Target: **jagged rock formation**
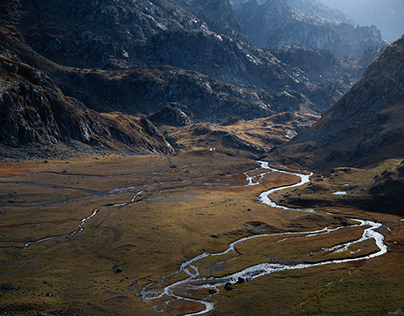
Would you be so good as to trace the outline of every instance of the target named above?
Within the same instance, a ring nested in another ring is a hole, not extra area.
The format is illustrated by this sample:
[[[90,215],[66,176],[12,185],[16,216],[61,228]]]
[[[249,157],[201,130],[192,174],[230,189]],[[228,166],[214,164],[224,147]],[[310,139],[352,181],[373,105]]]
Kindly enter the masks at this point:
[[[404,36],[402,38],[390,45],[386,50],[368,69],[363,77],[310,129],[297,137],[286,147],[277,149],[282,155],[290,155],[310,165],[355,165],[380,161],[391,158],[404,156],[404,128],[402,123],[404,119]]]
[[[242,36],[228,0],[199,2],[186,0],[156,1],[103,0],[82,2],[75,1],[67,3],[59,1],[22,2],[18,9],[6,15],[14,29],[21,32],[22,38],[30,44],[34,50],[61,64],[77,67],[69,71],[79,73],[75,76],[73,87],[69,87],[71,76],[59,71],[52,73],[52,78],[56,80],[66,94],[76,97],[87,105],[88,99],[81,99],[74,86],[87,84],[79,82],[82,77],[79,67],[101,69],[108,71],[121,70],[131,65],[167,65],[198,72],[248,90],[249,95],[255,94],[261,95],[263,90],[279,100],[281,95],[284,102],[279,109],[284,110],[290,105],[295,109],[297,103],[316,112],[322,111],[332,105],[346,87],[337,93],[329,93],[329,89],[312,83],[308,80],[306,74],[296,67],[286,64],[268,52],[236,40]],[[171,102],[179,101],[170,99],[158,109],[145,107],[144,111],[139,111],[138,102],[129,101],[136,107],[132,111],[127,101],[111,104],[107,107],[133,114],[150,114]],[[171,92],[177,95],[185,89],[179,86],[178,91]],[[267,100],[258,98],[260,103],[267,104]],[[103,89],[113,91],[113,86],[109,88],[103,85]],[[106,110],[100,107],[96,108],[91,105],[95,110]],[[231,38],[215,32],[221,32],[232,37]],[[139,99],[151,97],[139,95]],[[233,110],[228,116],[235,115]],[[107,98],[99,104],[106,103]],[[215,92],[222,95],[220,90]],[[10,3],[14,0],[6,0]]]
[[[339,22],[351,23],[352,21],[347,18],[343,12],[325,5],[318,0],[285,0],[289,7],[296,13],[300,15],[307,16],[311,16],[316,17],[330,21]]]
[[[118,113],[101,114],[89,109],[76,99],[65,96],[53,81],[41,71],[19,61],[18,57],[4,47],[0,47],[0,145],[15,147],[31,145],[35,144],[45,146],[57,146],[63,144],[85,145],[95,147],[101,150],[128,151],[136,153],[151,152],[173,153],[174,151],[154,126],[154,130],[151,123]],[[27,154],[41,154],[35,148],[27,149]]]
[[[192,71],[186,71],[180,68],[165,66],[143,66],[130,68],[112,77],[101,72],[75,73],[66,73],[65,81],[69,81],[68,88],[64,89],[68,95],[74,95],[91,108],[106,111],[114,111],[118,110],[136,115],[144,114],[149,115],[160,110],[170,103],[174,102],[187,106],[197,120],[215,122],[220,122],[231,116],[238,115],[249,119],[266,116],[283,111],[297,111],[300,107],[300,103],[305,101],[304,97],[298,93],[293,94],[286,92],[271,94],[262,90],[256,91],[241,88]]]
[[[238,5],[234,6],[236,14],[247,38],[254,44],[263,47],[271,46],[294,45],[300,46],[306,48],[323,49],[327,49],[331,51],[337,56],[361,56],[368,46],[373,45],[380,47],[386,44],[382,39],[380,32],[375,26],[365,27],[355,27],[351,24],[346,22],[337,22],[326,19],[319,15],[306,15],[314,10],[308,10],[306,6],[299,6],[307,9],[298,9],[294,11],[293,7],[298,8],[298,1],[291,1],[292,6],[290,8],[285,0],[278,0],[264,1],[260,3],[256,0],[247,0]]]

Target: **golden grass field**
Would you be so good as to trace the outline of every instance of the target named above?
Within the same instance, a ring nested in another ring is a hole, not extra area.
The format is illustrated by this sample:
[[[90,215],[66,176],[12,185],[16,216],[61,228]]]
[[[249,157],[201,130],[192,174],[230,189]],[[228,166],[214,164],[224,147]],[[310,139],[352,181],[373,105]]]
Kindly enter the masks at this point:
[[[163,282],[163,276],[175,272],[183,262],[204,252],[219,252],[225,250],[232,241],[254,234],[317,230],[326,227],[339,227],[342,219],[349,221],[350,216],[382,222],[388,253],[375,259],[296,270],[278,272],[236,285],[229,292],[223,289],[212,295],[200,290],[182,294],[215,302],[215,309],[206,315],[394,315],[404,313],[404,222],[397,216],[367,212],[345,207],[322,206],[336,216],[271,208],[259,202],[256,195],[270,188],[297,182],[297,177],[279,173],[267,174],[260,185],[247,186],[244,172],[259,167],[257,162],[241,156],[230,156],[207,150],[198,150],[171,156],[156,155],[127,157],[111,156],[42,161],[3,161],[0,166],[0,275],[0,314],[33,314],[41,312],[51,315],[151,315],[164,307],[163,315],[180,315],[202,310],[201,304],[179,300],[169,302],[169,297],[144,302],[139,294],[142,288],[152,282],[157,289],[186,277],[183,273],[174,275]],[[332,234],[307,238],[296,238],[278,242],[284,235],[253,239],[237,245],[237,251],[217,258],[209,257],[197,262],[201,275],[220,276],[235,272],[250,265],[265,262],[314,262],[356,256],[348,253],[317,253],[322,248],[359,238],[363,231],[349,226]],[[315,192],[307,187],[285,194],[306,196],[312,194],[307,200],[338,198],[329,193],[344,187],[346,181],[366,182],[366,170],[358,170],[354,178],[335,177],[323,180],[332,190]],[[358,246],[364,254],[376,251],[375,244],[368,241]],[[82,219],[92,214],[96,208],[98,213],[86,221],[82,232],[69,236],[65,235],[78,230]],[[26,243],[50,236],[61,236],[25,247]],[[288,198],[281,192],[273,194],[277,201]],[[123,206],[115,205],[130,202],[136,196],[133,202]]]

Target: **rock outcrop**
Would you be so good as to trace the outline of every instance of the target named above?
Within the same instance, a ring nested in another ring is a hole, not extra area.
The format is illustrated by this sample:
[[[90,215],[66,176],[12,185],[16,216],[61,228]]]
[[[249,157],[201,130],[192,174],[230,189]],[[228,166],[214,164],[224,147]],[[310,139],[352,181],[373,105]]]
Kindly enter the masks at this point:
[[[166,106],[159,111],[149,116],[148,119],[156,124],[160,124],[176,126],[183,126],[191,124],[195,121],[192,112],[186,106],[176,103],[171,103]]]

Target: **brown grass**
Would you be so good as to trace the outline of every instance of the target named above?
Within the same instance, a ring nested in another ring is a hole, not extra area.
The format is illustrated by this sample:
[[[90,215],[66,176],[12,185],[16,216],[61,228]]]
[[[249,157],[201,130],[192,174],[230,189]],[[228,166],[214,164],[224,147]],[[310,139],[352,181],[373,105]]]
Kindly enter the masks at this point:
[[[139,298],[140,290],[152,281],[160,288],[172,282],[185,278],[184,274],[175,275],[161,285],[162,277],[177,270],[181,263],[203,252],[217,252],[225,250],[230,242],[249,235],[263,233],[247,223],[261,222],[267,225],[269,233],[300,230],[304,231],[341,225],[332,215],[303,213],[269,208],[257,201],[257,194],[272,187],[296,182],[296,177],[276,173],[267,175],[263,184],[243,188],[243,172],[258,167],[257,162],[240,157],[231,157],[208,151],[195,151],[174,156],[110,157],[62,162],[50,162],[28,167],[27,172],[1,178],[2,182],[30,182],[58,185],[59,189],[52,190],[26,184],[0,185],[0,196],[5,197],[12,191],[22,192],[14,197],[19,206],[2,207],[0,227],[0,246],[21,246],[27,241],[77,230],[81,218],[90,215],[94,208],[102,206],[98,214],[86,222],[84,231],[77,235],[49,240],[21,250],[13,249],[0,251],[0,265],[1,283],[11,283],[16,290],[1,295],[0,311],[29,313],[59,310],[79,315],[132,315],[134,310],[139,315],[153,315],[155,305],[163,304],[167,299],[145,302]],[[336,312],[341,305],[343,315],[363,310],[368,314],[393,312],[402,307],[404,281],[402,253],[404,231],[398,217],[339,209],[341,216],[354,214],[379,220],[392,230],[385,233],[390,252],[384,256],[368,261],[281,272],[235,286],[235,290],[228,292],[222,289],[210,299],[217,302],[210,315],[273,315],[310,314]],[[280,236],[252,240],[237,246],[238,253],[218,258],[208,258],[197,263],[202,273],[209,275],[222,275],[259,262],[300,261],[315,262],[349,254],[310,253],[357,237],[362,233],[354,228],[346,228],[332,234],[304,239],[295,238],[278,243]],[[44,207],[22,207],[43,201],[56,201],[89,194],[86,190],[101,192],[131,186],[136,186],[124,194],[112,197],[88,197],[68,203]],[[176,315],[200,310],[200,305],[179,300],[168,304],[165,315]],[[145,189],[134,203],[121,207],[110,205],[129,201],[135,193]],[[196,291],[187,294],[199,298],[208,297],[208,292]],[[374,244],[361,245],[364,251],[374,251]],[[124,272],[115,273],[113,266],[118,264]],[[208,186],[204,183],[215,183],[219,185]]]

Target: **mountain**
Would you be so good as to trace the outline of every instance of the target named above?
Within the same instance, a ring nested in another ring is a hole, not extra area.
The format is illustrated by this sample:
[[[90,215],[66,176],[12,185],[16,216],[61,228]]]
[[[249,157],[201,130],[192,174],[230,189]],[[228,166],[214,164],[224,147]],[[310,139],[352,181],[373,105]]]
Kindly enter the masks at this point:
[[[364,25],[376,25],[381,31],[383,37],[391,41],[392,41],[402,36],[404,32],[404,22],[403,18],[404,14],[404,2],[400,0],[385,0],[381,1],[377,0],[360,0],[356,1],[344,0],[320,0],[326,5],[337,8],[345,13],[349,18],[353,20],[355,24]]]
[[[386,44],[382,39],[380,32],[375,26],[363,27],[355,27],[344,19],[343,15],[336,17],[331,14],[327,14],[328,12],[321,3],[308,1],[275,0],[259,2],[256,0],[247,0],[249,1],[239,2],[235,3],[234,8],[237,17],[248,40],[254,44],[263,47],[271,46],[296,45],[304,48],[327,49],[331,51],[337,56],[361,56],[366,49],[372,45],[381,47]]]
[[[79,100],[96,111],[120,111],[135,115],[150,114],[161,109],[171,102],[177,102],[189,107],[195,95],[210,95],[210,99],[201,98],[199,102],[210,102],[212,107],[222,103],[228,103],[225,108],[214,111],[221,114],[213,116],[207,112],[194,115],[199,119],[215,121],[238,115],[247,119],[265,116],[283,111],[304,109],[318,113],[329,107],[349,86],[345,86],[336,93],[309,81],[305,72],[295,66],[281,61],[268,51],[255,47],[237,39],[243,38],[228,1],[209,1],[201,2],[180,0],[162,1],[141,1],[133,2],[128,0],[74,1],[67,3],[63,1],[19,2],[8,0],[9,5],[14,4],[13,10],[3,3],[3,25],[10,33],[17,34],[25,44],[60,67],[49,66],[46,72],[59,86],[64,93]],[[152,93],[139,86],[145,78],[150,83],[163,89],[162,93]],[[186,78],[193,78],[201,84],[189,86],[189,80],[184,80],[186,74]],[[126,89],[122,98],[122,86]],[[171,82],[162,83],[169,77]],[[33,63],[33,67],[42,68]]]
[[[77,113],[79,108],[90,113],[94,121],[123,117],[141,130],[146,121],[138,118],[146,116],[163,125],[167,123],[181,126],[190,122],[220,123],[236,117],[246,120],[266,117],[285,112],[299,112],[303,115],[316,116],[326,110],[347,91],[359,77],[373,56],[370,52],[362,61],[336,57],[329,52],[291,46],[277,49],[257,48],[247,42],[229,0],[212,1],[170,0],[141,0],[133,2],[129,0],[65,1],[58,0],[30,1],[4,0],[0,5],[0,26],[2,34],[3,52],[11,51],[14,61],[41,72],[52,87],[53,94],[76,105],[73,109],[66,106],[58,107],[58,111]],[[57,130],[60,116],[55,115],[55,125],[48,126],[43,122],[39,123],[48,133],[44,139],[54,139],[53,129]],[[108,128],[101,130],[91,128],[94,140],[100,132],[100,144],[106,145],[105,137],[109,135]],[[156,129],[154,149],[162,143],[161,151],[170,151]],[[84,135],[79,125],[71,123],[71,130],[61,133],[68,135]],[[81,142],[85,138],[77,136],[56,139],[66,143],[73,139]],[[20,132],[14,144],[26,144],[27,140]],[[16,98],[26,98],[22,89],[14,92]],[[127,141],[124,145],[137,146],[141,141]],[[284,10],[283,1],[278,1],[280,11]],[[3,106],[8,109],[14,105],[10,102]],[[42,145],[36,137],[34,143]],[[120,131],[129,133],[128,128]],[[24,82],[28,78],[18,78]],[[286,7],[286,12],[292,12]]]
[[[404,36],[390,45],[385,51],[368,69],[365,74],[330,110],[325,113],[321,119],[310,128],[290,142],[287,146],[278,149],[278,153],[284,156],[289,156],[306,165],[328,167],[345,165],[354,166],[379,162],[389,159],[402,157],[404,153],[404,128],[402,123],[404,119],[404,91],[403,87],[404,77]]]
[[[64,155],[73,148],[75,152],[106,152],[117,151],[135,153],[174,153],[174,151],[157,129],[150,121],[118,113],[101,113],[88,109],[85,105],[74,98],[64,95],[55,82],[42,71],[22,62],[18,56],[19,51],[13,50],[20,45],[6,45],[14,41],[1,34],[0,57],[0,147],[7,146],[7,150],[0,150],[1,157],[18,158],[25,158],[31,156],[41,156]],[[70,150],[66,149],[65,145],[70,146]],[[42,149],[46,147],[46,152]]]
[[[289,7],[296,13],[300,15],[307,16],[311,16],[321,18],[327,20],[336,22],[340,22],[351,23],[352,21],[346,17],[343,12],[333,8],[325,5],[318,0],[285,0]]]

